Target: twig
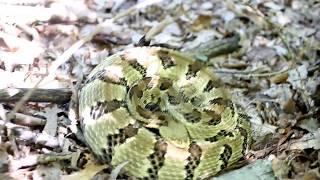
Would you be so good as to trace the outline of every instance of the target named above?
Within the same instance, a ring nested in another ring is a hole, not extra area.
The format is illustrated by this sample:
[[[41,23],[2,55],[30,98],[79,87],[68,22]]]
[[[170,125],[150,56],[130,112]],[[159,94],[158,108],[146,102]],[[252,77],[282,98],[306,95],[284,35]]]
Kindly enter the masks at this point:
[[[192,49],[187,49],[184,51],[191,55],[196,59],[199,60],[206,62],[211,58],[216,57],[220,55],[228,54],[233,52],[239,48],[240,35],[236,34],[234,36],[227,38],[219,40],[209,39],[205,42],[202,43],[198,46]]]
[[[20,125],[24,125],[29,127],[36,126],[42,126],[46,124],[46,120],[44,119],[38,118],[33,116],[27,115],[20,113],[16,113],[13,121],[12,122]]]
[[[19,125],[9,122],[8,121],[5,125],[5,121],[1,120],[0,121],[0,126],[6,126],[7,129],[22,128],[28,128],[25,126]]]
[[[219,69],[214,70],[215,73],[232,74],[241,76],[252,77],[268,77],[283,73],[288,71],[291,69],[286,69],[288,68],[275,72],[263,73],[255,73],[253,72],[257,72],[257,68],[256,70],[243,71],[227,69],[221,69],[217,70]]]
[[[73,157],[71,156],[75,153],[61,153],[59,154],[40,154],[42,155],[36,154],[32,154],[27,156],[23,158],[17,159],[18,160],[13,159],[11,163],[11,171],[14,171],[24,167],[29,167],[34,166],[38,164],[46,164],[50,162],[54,162],[62,160],[69,160]]]
[[[25,24],[21,23],[17,23],[17,26],[26,33],[27,33],[27,34],[32,36],[33,41],[40,41],[40,36],[36,29],[30,27]]]
[[[145,37],[146,41],[150,41],[152,38],[153,37],[158,34],[166,27],[170,24],[175,21],[176,18],[167,17],[158,24],[157,25],[152,27],[146,34]]]
[[[14,108],[8,115],[6,121],[7,121],[13,117],[15,113],[17,113],[20,108],[31,96],[41,82],[42,82],[43,78],[41,78],[36,84],[33,88],[29,89],[24,95],[17,103]]]
[[[72,94],[72,93],[71,89],[64,88],[62,89],[34,89],[33,94],[28,99],[29,102],[49,102],[61,104],[59,103],[65,103],[69,101]],[[0,89],[0,102],[15,102],[19,100],[23,97],[24,97],[26,93],[30,91],[30,89],[28,88],[7,88],[5,89]]]

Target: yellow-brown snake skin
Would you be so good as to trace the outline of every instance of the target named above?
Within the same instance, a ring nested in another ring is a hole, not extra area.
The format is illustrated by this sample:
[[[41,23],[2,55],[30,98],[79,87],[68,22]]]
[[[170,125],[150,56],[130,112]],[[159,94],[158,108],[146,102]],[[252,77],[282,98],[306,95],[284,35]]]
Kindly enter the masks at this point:
[[[124,162],[128,162],[123,169],[126,175],[140,179],[161,179],[166,180],[201,179],[213,176],[219,172],[242,158],[250,143],[251,137],[250,124],[246,115],[233,103],[229,93],[215,76],[210,68],[189,56],[174,50],[158,47],[138,47],[125,50],[106,58],[90,74],[79,94],[79,108],[81,125],[85,139],[90,148],[99,160],[114,167]]]

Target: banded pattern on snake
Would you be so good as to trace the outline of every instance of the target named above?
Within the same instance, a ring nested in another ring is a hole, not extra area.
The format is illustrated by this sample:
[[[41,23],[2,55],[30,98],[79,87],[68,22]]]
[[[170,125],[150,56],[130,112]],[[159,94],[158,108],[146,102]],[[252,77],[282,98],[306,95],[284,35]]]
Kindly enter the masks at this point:
[[[232,102],[232,98],[209,67],[187,55],[174,50],[158,47],[138,47],[125,50],[108,57],[95,68],[93,69],[79,94],[79,108],[81,125],[85,139],[90,148],[100,161],[115,166],[127,161],[128,163],[124,168],[126,175],[142,179],[203,179],[214,175],[237,161],[242,157],[249,146],[251,137],[250,124],[245,113],[239,110],[238,106]]]

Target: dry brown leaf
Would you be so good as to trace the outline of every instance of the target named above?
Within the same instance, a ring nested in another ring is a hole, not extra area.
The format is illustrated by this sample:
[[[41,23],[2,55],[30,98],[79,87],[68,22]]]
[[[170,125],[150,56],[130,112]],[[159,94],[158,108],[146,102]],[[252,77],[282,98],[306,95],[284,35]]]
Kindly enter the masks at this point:
[[[288,73],[282,73],[277,75],[276,75],[270,78],[270,82],[276,84],[278,84],[286,82],[288,78]]]
[[[66,175],[62,176],[62,179],[67,180],[73,180],[88,179],[92,179],[93,176],[105,168],[107,168],[107,165],[99,165],[95,163],[93,162],[95,161],[89,161],[84,168],[84,169],[78,172],[68,175]]]
[[[205,29],[211,26],[212,17],[207,15],[199,15],[196,20],[192,23],[192,29],[195,31],[199,31],[203,29]]]
[[[320,128],[314,133],[309,133],[305,135],[301,138],[295,142],[292,142],[289,147],[288,149],[292,150],[297,149],[301,150],[303,149],[307,149],[311,148],[316,149],[320,149]]]

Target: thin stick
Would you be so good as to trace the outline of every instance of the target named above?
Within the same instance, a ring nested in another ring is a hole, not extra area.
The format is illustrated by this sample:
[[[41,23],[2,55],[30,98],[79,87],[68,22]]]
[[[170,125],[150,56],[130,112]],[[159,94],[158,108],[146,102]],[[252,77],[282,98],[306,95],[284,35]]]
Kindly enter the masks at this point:
[[[65,103],[69,101],[72,94],[72,93],[71,89],[67,88],[63,88],[61,89],[35,89],[33,92],[32,96],[28,98],[29,103],[30,102],[42,102],[61,103]],[[5,89],[0,89],[0,102],[15,102],[20,100],[30,89],[28,88],[7,88]]]
[[[215,73],[219,73],[239,75],[241,76],[241,75],[249,77],[268,77],[283,73],[288,71],[291,70],[286,68],[284,69],[276,72],[262,73],[252,73],[257,71],[258,70],[242,71],[226,69],[222,70],[221,69],[217,70],[214,70]]]

